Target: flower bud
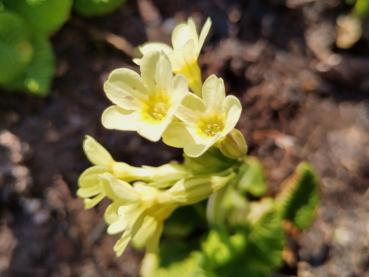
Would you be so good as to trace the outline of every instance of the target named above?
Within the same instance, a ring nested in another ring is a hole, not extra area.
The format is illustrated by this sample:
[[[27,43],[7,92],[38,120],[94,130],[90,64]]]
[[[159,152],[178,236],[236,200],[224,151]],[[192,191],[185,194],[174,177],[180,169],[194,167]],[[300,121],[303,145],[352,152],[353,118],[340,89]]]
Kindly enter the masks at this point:
[[[219,144],[219,148],[224,155],[228,157],[233,159],[237,159],[242,157],[246,155],[247,151],[247,145],[245,139],[243,135],[239,130],[235,129],[233,129]]]

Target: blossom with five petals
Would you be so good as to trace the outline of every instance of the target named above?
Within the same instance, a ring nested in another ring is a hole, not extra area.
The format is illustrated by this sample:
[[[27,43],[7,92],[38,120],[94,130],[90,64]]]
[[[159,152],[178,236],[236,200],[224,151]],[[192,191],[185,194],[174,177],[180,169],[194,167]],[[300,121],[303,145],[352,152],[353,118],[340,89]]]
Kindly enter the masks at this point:
[[[142,136],[152,141],[158,141],[172,120],[176,111],[182,100],[188,92],[187,81],[183,76],[179,75],[173,76],[171,65],[167,56],[162,52],[151,52],[144,56],[141,61],[140,66],[141,76],[132,70],[124,68],[114,70],[110,75],[104,86],[104,90],[107,96],[115,105],[111,106],[105,110],[102,116],[102,123],[105,128],[110,129],[132,131],[136,131]]]
[[[187,95],[183,100],[181,105],[178,109],[176,116],[179,120],[173,121],[163,136],[163,141],[168,145],[184,149],[185,154],[191,157],[197,157],[201,155],[212,146],[227,136],[234,128],[240,116],[242,108],[240,102],[236,97],[231,95],[225,97],[225,89],[223,80],[212,74],[204,83],[202,89],[202,98],[192,94]]]

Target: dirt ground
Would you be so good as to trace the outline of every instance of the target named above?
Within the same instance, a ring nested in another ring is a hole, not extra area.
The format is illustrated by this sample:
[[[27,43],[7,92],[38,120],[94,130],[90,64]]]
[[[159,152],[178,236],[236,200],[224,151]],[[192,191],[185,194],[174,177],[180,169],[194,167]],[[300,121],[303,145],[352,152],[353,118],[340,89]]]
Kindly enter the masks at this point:
[[[349,8],[337,0],[215,0],[192,0],[188,1],[170,0],[131,0],[112,15],[96,19],[85,19],[75,16],[52,38],[58,64],[57,73],[50,97],[41,100],[22,94],[0,93],[0,276],[137,276],[142,253],[131,248],[120,258],[115,257],[112,248],[116,238],[105,234],[105,227],[102,217],[103,207],[87,211],[83,210],[82,202],[75,196],[78,175],[89,165],[80,147],[84,134],[90,134],[101,142],[119,159],[135,165],[157,165],[173,159],[180,159],[180,151],[149,142],[132,133],[104,130],[99,120],[101,113],[109,104],[102,91],[102,84],[110,70],[119,67],[135,67],[131,60],[134,47],[148,40],[169,41],[171,30],[176,23],[191,15],[200,22],[210,15],[213,21],[213,27],[200,60],[206,76],[212,73],[224,77],[228,91],[238,96],[243,102],[243,113],[238,126],[246,136],[251,154],[257,157],[264,163],[270,184],[270,194],[276,193],[282,180],[291,173],[300,160],[310,161],[320,175],[321,205],[314,225],[290,243],[286,256],[286,265],[277,276],[369,276],[369,97],[369,40],[363,39],[349,50],[343,51],[335,47],[335,21],[340,14],[349,12]]]

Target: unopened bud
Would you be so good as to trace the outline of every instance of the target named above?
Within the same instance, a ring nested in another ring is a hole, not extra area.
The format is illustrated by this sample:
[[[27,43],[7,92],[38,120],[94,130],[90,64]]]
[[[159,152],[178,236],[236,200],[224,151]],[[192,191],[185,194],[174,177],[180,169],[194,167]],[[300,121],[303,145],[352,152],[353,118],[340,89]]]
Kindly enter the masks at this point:
[[[247,151],[247,145],[244,137],[242,133],[238,130],[237,129],[233,129],[219,144],[219,148],[224,155],[230,158],[235,159],[240,158],[246,155]]]

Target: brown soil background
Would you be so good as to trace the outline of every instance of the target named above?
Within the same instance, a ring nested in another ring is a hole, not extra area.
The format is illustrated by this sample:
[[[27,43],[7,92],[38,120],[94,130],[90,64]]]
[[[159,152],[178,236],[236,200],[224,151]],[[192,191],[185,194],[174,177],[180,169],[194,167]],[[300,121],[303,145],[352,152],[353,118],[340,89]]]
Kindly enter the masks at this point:
[[[170,0],[131,0],[112,15],[96,19],[85,19],[75,16],[52,38],[58,64],[51,95],[44,100],[22,94],[0,93],[0,276],[137,276],[142,253],[131,248],[120,258],[115,258],[112,248],[116,238],[105,234],[105,227],[102,217],[103,205],[94,210],[85,211],[80,200],[75,197],[78,176],[89,165],[80,147],[85,133],[94,136],[113,153],[115,158],[137,165],[157,165],[173,159],[180,159],[180,151],[149,142],[132,133],[103,130],[99,119],[102,111],[109,103],[102,92],[102,84],[110,70],[119,67],[135,67],[130,58],[131,48],[148,40],[170,41],[170,31],[176,23],[191,15],[200,22],[210,15],[213,21],[213,27],[200,60],[204,70],[204,76],[214,73],[224,78],[229,92],[237,95],[243,102],[243,111],[239,125],[247,139],[251,155],[260,158],[265,167],[270,185],[270,195],[278,192],[280,182],[291,173],[300,160],[309,160],[320,175],[321,204],[316,220],[311,228],[291,240],[285,254],[286,265],[277,276],[369,276],[369,132],[369,42],[365,37],[350,50],[338,51],[335,47],[335,21],[340,14],[349,12],[349,8],[337,0],[230,0],[192,0],[188,1]]]

